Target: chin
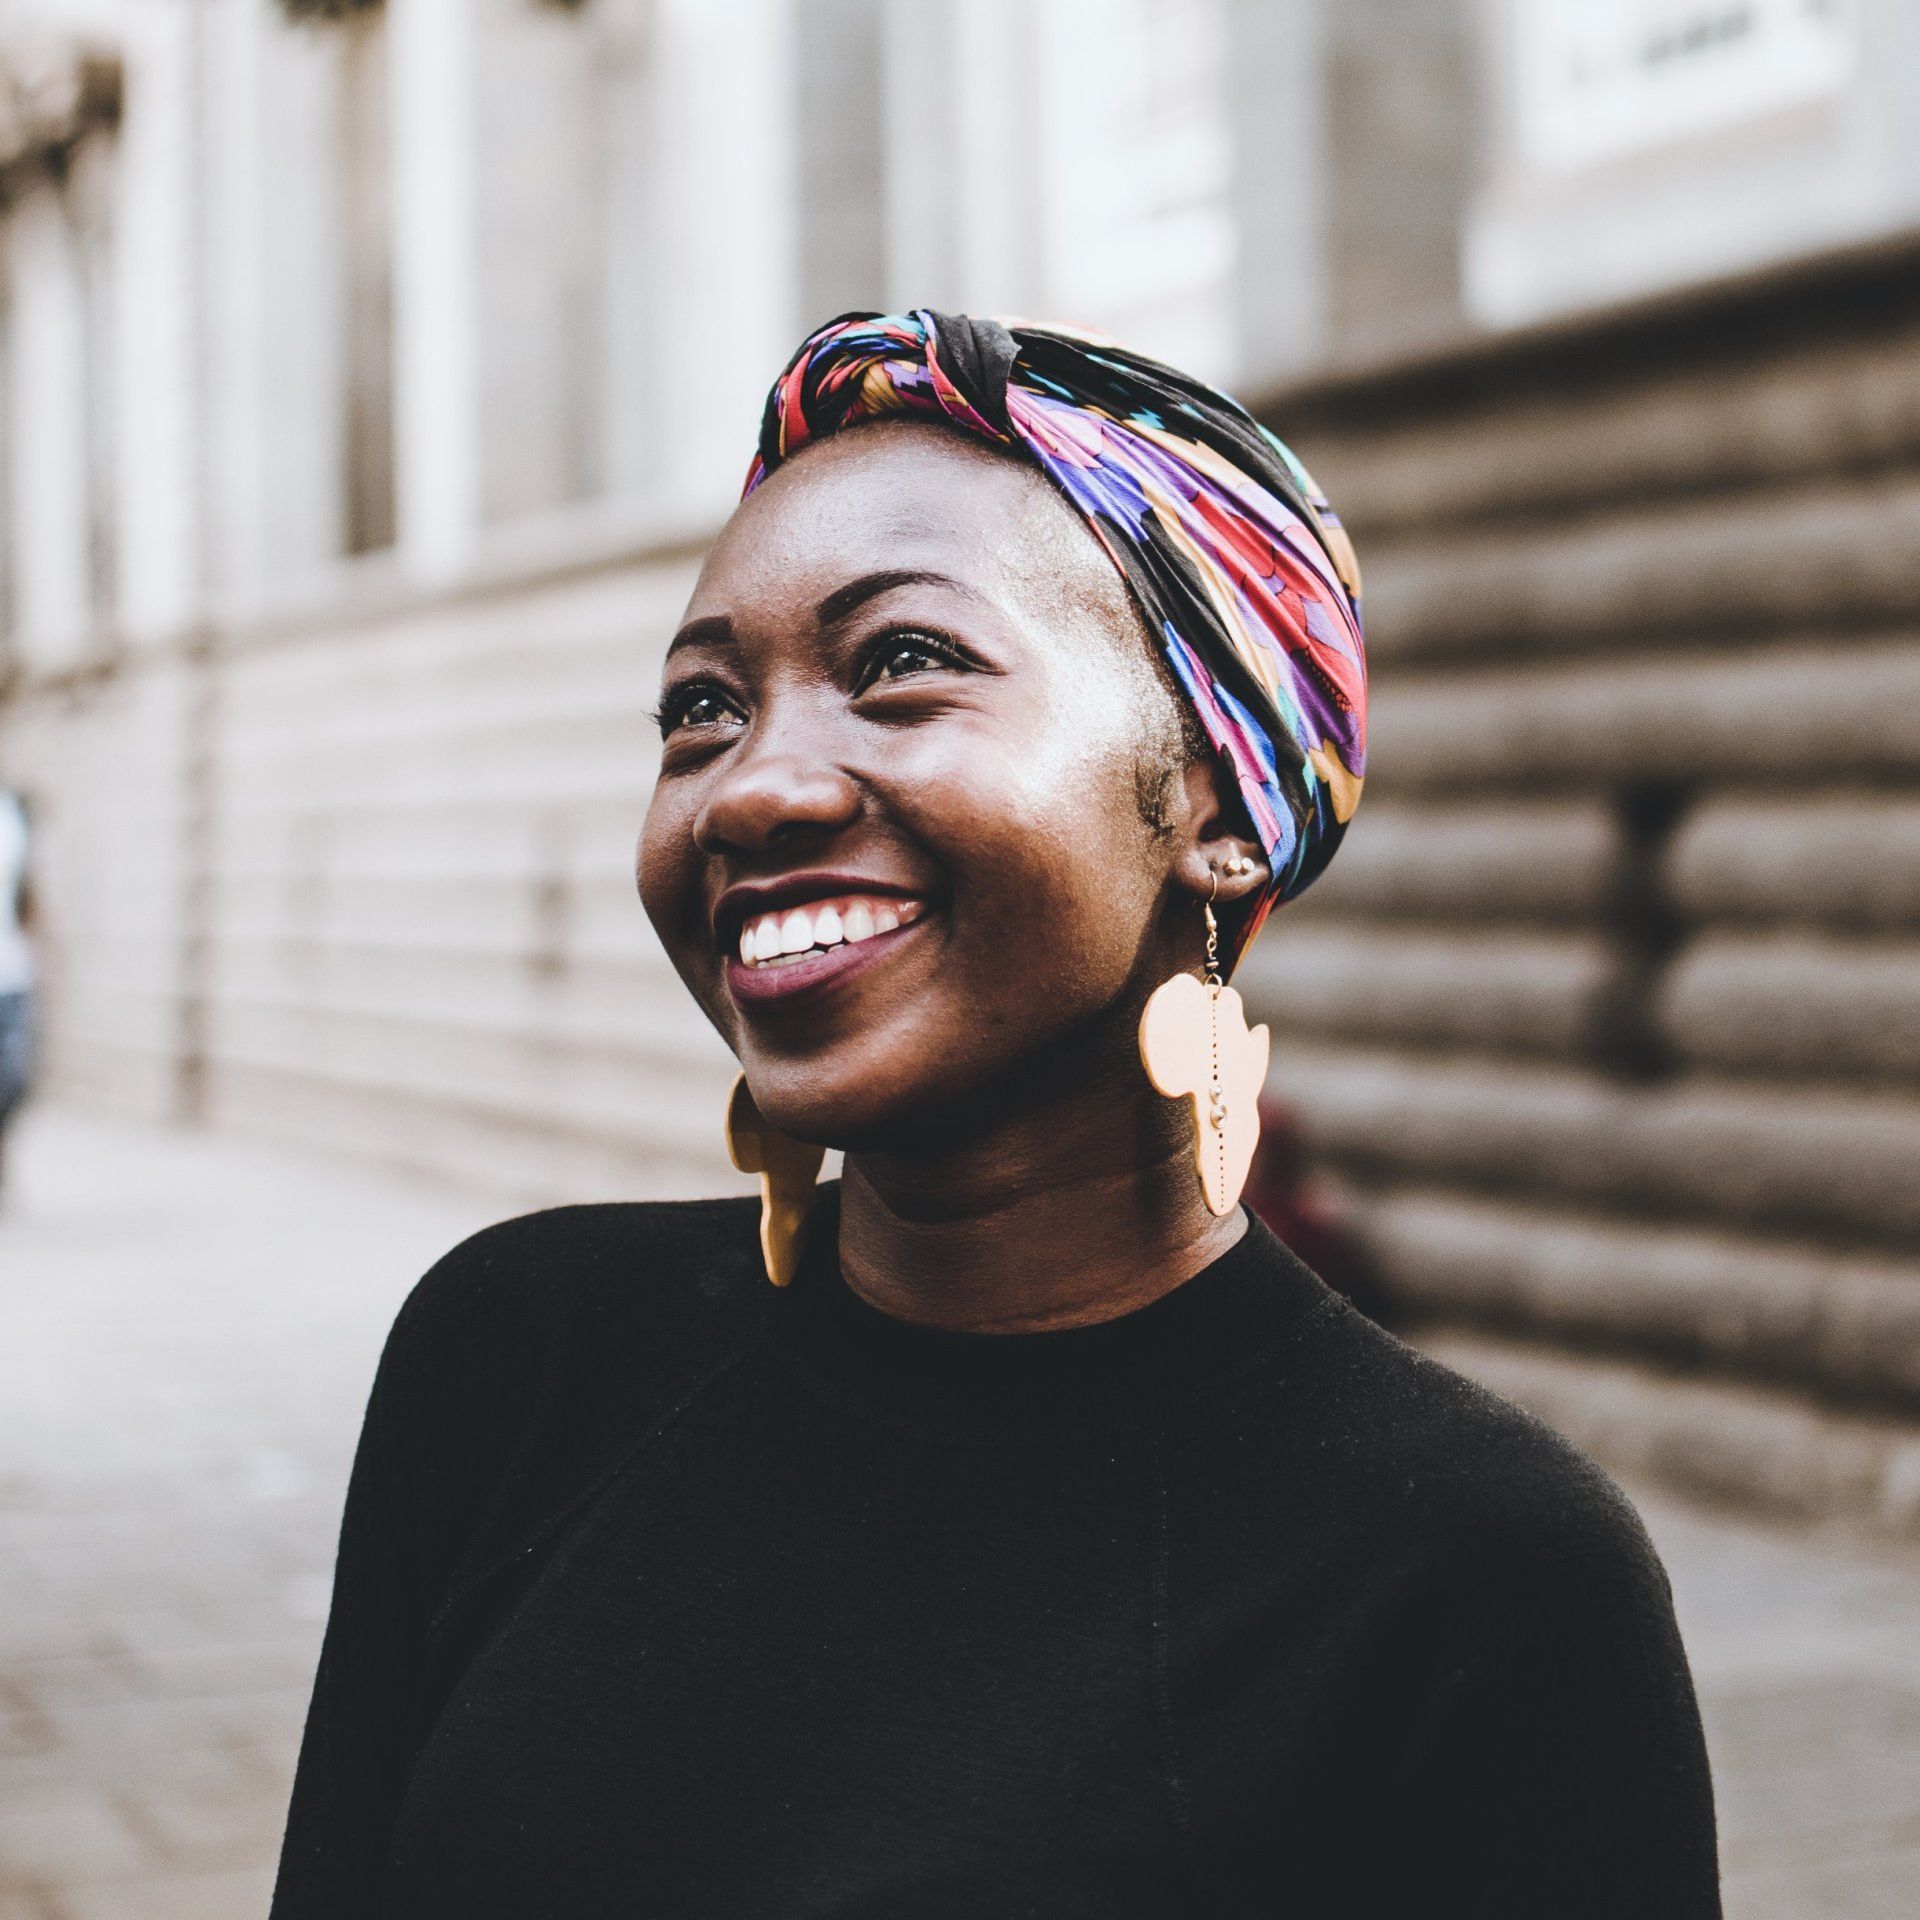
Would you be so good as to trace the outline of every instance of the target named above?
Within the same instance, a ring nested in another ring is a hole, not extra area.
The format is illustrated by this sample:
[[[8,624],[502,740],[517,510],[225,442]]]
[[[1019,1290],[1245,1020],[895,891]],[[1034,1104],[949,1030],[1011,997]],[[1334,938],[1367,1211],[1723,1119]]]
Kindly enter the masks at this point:
[[[745,1042],[739,1053],[761,1113],[771,1127],[794,1138],[831,1148],[858,1152],[903,1147],[949,1133],[970,1088],[962,1082],[978,1080],[979,1062],[958,1063],[931,1057],[924,1047],[924,1029],[915,1024],[902,1031],[898,1028],[803,1052],[788,1052]]]
[[[767,1125],[792,1137],[831,1148],[862,1150],[898,1145],[951,1130],[956,1101],[980,1081],[982,1066],[974,1040],[984,1026],[973,994],[958,990],[965,975],[953,966],[939,917],[929,917],[846,950],[798,965],[751,974],[730,959],[703,999],[738,1058]]]

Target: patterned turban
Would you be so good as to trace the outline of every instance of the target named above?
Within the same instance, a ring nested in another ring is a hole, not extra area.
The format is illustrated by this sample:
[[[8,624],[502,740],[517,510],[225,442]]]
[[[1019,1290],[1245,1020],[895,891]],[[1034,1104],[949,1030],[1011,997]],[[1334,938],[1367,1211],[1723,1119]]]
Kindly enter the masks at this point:
[[[1364,774],[1366,690],[1358,569],[1349,540],[1326,499],[1296,457],[1228,395],[1089,331],[915,310],[904,314],[847,313],[804,340],[770,393],[743,497],[800,447],[854,421],[889,414],[925,415],[1011,448],[1040,467],[1087,522],[1122,574],[1210,742],[1229,764],[1271,869],[1271,882],[1243,921],[1230,959],[1236,961],[1275,904],[1298,895],[1327,865],[1357,804]]]

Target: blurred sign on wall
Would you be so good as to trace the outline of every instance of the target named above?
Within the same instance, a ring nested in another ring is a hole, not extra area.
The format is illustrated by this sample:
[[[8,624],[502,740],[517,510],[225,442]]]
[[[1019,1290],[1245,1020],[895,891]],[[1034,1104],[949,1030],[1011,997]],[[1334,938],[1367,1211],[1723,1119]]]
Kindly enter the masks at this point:
[[[1845,0],[1534,0],[1517,11],[1514,86],[1518,146],[1527,160],[1545,168],[1585,166],[1839,94],[1851,75],[1859,45],[1858,19]]]
[[[1920,114],[1920,9],[1907,0],[1490,0],[1482,13],[1482,66],[1491,81],[1479,186],[1465,223],[1461,260],[1465,312],[1477,322],[1504,325],[1573,312],[1900,231],[1920,219],[1920,150],[1908,133]]]

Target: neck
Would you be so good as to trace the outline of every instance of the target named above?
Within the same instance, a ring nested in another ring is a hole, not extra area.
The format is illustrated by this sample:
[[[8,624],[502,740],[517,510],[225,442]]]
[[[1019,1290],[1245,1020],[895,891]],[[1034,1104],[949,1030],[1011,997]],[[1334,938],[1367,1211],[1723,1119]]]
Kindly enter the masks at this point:
[[[1179,1286],[1230,1248],[1246,1229],[1239,1209],[1218,1218],[1207,1209],[1194,1169],[1188,1103],[1167,1100],[1147,1085],[1135,1061],[1128,1072],[1080,1080],[1070,1096],[1000,1121],[983,1135],[924,1154],[849,1152],[842,1179],[839,1253],[842,1272],[854,1293],[895,1318],[958,1332],[1035,1332],[1089,1324],[1137,1310]]]

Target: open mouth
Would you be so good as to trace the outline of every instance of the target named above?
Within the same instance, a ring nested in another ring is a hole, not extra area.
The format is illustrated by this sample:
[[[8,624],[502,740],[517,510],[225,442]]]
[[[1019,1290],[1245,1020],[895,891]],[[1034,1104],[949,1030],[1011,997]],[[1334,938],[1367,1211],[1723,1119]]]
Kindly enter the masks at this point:
[[[925,913],[925,902],[906,898],[856,895],[818,901],[751,917],[742,924],[738,945],[740,963],[752,968],[785,966],[839,946],[855,946],[917,920]]]
[[[851,976],[892,950],[928,914],[927,902],[909,897],[853,893],[811,901],[747,917],[740,928],[736,952],[728,956],[726,972],[729,987],[737,999],[758,1001],[778,998]]]

